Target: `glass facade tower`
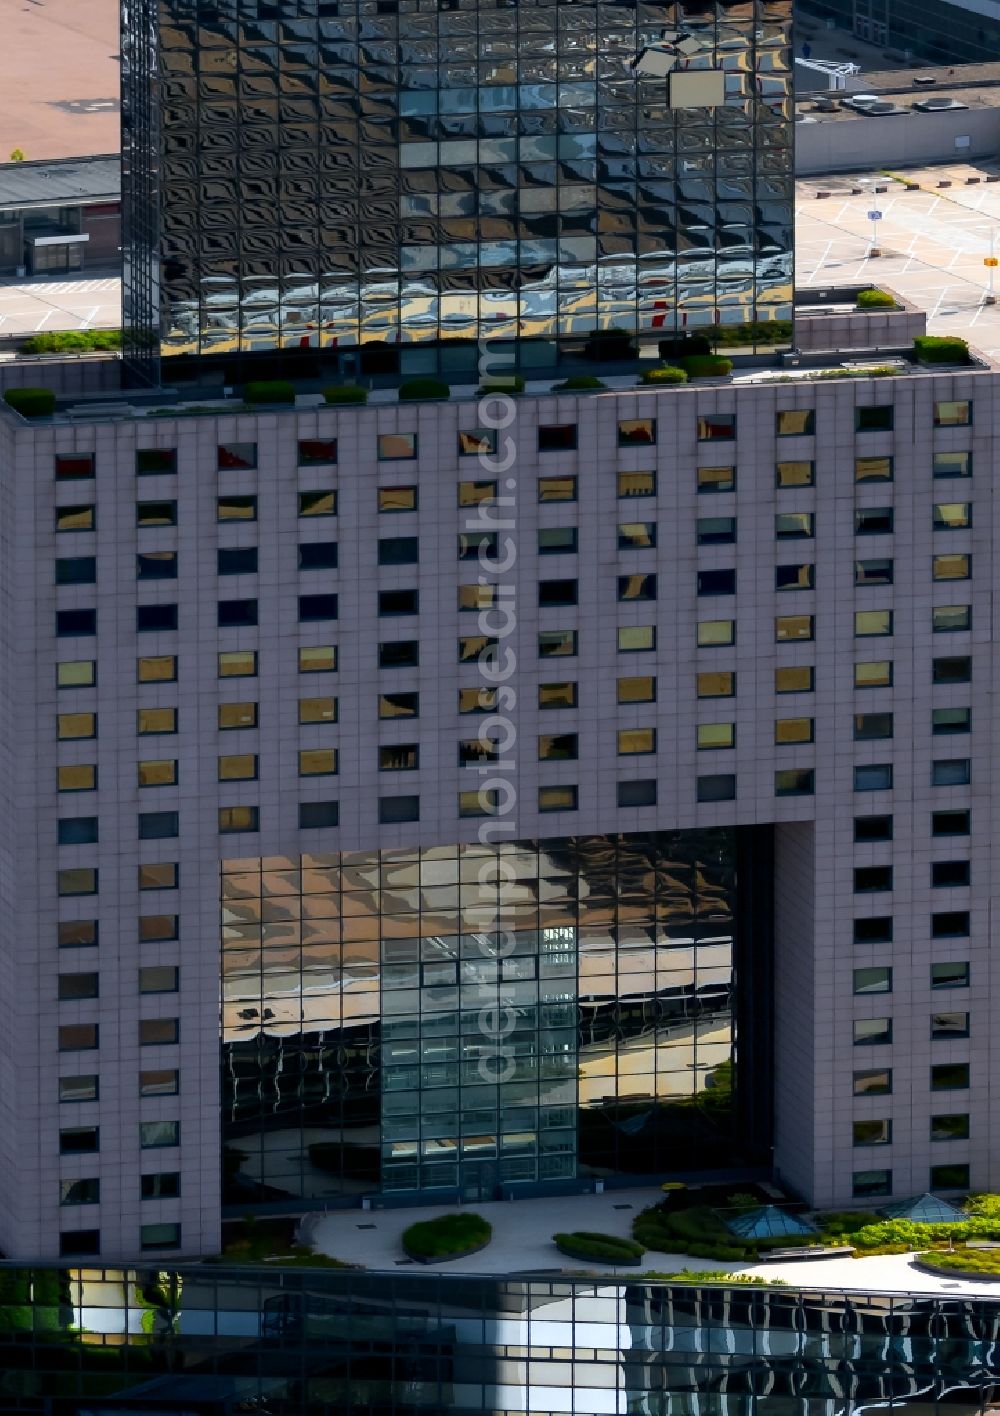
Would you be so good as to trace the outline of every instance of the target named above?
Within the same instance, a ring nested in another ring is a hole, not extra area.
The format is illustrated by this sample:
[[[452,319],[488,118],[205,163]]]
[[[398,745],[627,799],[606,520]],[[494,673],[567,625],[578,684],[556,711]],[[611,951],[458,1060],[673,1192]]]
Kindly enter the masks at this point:
[[[469,1198],[491,1198],[505,1185],[730,1165],[741,1156],[734,1101],[734,980],[762,942],[736,938],[736,833],[721,829],[520,842],[500,848],[477,845],[224,861],[222,869],[224,1129],[229,1200],[456,1189]]]
[[[176,371],[200,358],[237,369],[280,358],[329,365],[356,346],[389,344],[405,372],[450,366],[464,343],[486,335],[516,343],[521,366],[544,365],[597,331],[644,332],[650,341],[721,324],[727,346],[776,342],[775,321],[790,321],[792,296],[792,133],[789,0],[695,0],[674,4],[589,0],[122,0],[125,314],[132,371],[154,381],[158,348]]]

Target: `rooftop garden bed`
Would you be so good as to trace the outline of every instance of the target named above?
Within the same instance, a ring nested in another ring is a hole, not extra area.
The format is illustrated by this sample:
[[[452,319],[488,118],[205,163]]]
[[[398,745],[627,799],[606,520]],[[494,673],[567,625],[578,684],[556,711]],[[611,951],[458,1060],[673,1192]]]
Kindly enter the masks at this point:
[[[924,364],[956,364],[963,365],[971,362],[969,352],[968,341],[956,336],[941,336],[921,335],[914,339],[913,345],[916,358]]]
[[[984,1279],[1000,1281],[1000,1250],[962,1247],[953,1251],[927,1251],[916,1254],[914,1265],[924,1271],[941,1274],[951,1278]]]
[[[892,295],[885,291],[877,288],[858,291],[856,298],[856,307],[860,310],[873,310],[896,309],[900,308]]]
[[[409,380],[400,384],[398,391],[399,402],[410,401],[433,400],[446,399],[450,397],[451,389],[449,384],[444,381],[431,377],[422,377]]]
[[[462,1212],[443,1215],[433,1220],[415,1223],[404,1230],[401,1241],[405,1253],[411,1258],[423,1263],[431,1263],[461,1258],[485,1249],[492,1237],[492,1226],[476,1213]]]
[[[259,1219],[249,1215],[237,1225],[224,1225],[222,1253],[205,1261],[213,1264],[256,1265],[270,1263],[286,1267],[293,1267],[346,1269],[356,1267],[323,1254],[317,1253],[295,1241],[296,1220],[286,1218]]]
[[[116,351],[122,349],[122,331],[118,329],[90,329],[86,330],[43,332],[29,336],[20,346],[22,354],[44,354],[100,351],[101,352]]]
[[[624,1266],[636,1266],[640,1264],[645,1251],[644,1245],[634,1240],[595,1232],[577,1231],[556,1233],[552,1238],[560,1252],[574,1259]]]
[[[368,389],[355,385],[337,385],[323,389],[323,397],[326,404],[365,404],[368,400]]]
[[[3,398],[9,407],[26,419],[51,417],[54,411],[56,399],[53,391],[46,388],[11,388],[4,393]]]

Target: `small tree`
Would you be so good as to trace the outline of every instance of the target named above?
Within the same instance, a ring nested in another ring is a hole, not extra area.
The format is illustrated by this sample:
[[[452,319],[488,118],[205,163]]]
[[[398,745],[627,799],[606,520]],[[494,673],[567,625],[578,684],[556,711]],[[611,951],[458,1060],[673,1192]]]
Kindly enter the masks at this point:
[[[21,162],[25,161],[25,153],[18,147],[11,152],[9,159],[10,162]]]

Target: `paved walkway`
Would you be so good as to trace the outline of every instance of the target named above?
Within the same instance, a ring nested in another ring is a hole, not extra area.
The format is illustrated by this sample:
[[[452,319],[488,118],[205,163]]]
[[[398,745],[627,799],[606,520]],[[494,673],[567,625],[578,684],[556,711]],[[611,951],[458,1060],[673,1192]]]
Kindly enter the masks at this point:
[[[661,1200],[660,1190],[650,1188],[577,1196],[483,1203],[468,1207],[492,1223],[495,1237],[488,1248],[464,1259],[437,1266],[435,1272],[488,1274],[578,1270],[591,1267],[563,1257],[551,1240],[556,1231],[588,1230],[629,1237],[632,1220],[642,1209]],[[935,1293],[1000,1295],[1000,1283],[952,1280],[913,1269],[908,1255],[794,1261],[768,1264],[723,1263],[686,1256],[646,1253],[641,1268],[622,1271],[636,1275],[644,1271],[673,1273],[685,1269],[758,1274],[782,1279],[792,1287],[837,1291],[867,1291],[889,1293]],[[418,1267],[404,1257],[399,1236],[411,1223],[436,1217],[454,1206],[370,1211],[337,1211],[315,1221],[311,1231],[316,1250],[374,1270],[410,1270]]]

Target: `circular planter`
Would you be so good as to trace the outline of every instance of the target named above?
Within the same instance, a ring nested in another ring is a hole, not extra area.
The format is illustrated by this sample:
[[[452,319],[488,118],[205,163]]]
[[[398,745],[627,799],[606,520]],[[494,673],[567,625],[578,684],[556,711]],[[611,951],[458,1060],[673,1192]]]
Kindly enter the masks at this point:
[[[403,1243],[403,1248],[408,1258],[425,1265],[430,1265],[449,1262],[465,1258],[481,1251],[489,1246],[491,1239],[487,1239],[481,1243],[447,1254],[431,1256],[425,1256],[414,1253]]]
[[[994,1283],[1000,1283],[1000,1272],[990,1273],[952,1268],[942,1268],[923,1262],[918,1258],[914,1258],[911,1262],[914,1268],[939,1278],[963,1281]]]
[[[578,1262],[601,1265],[615,1268],[622,1267],[641,1267],[644,1256],[624,1254],[620,1257],[611,1258],[599,1257],[579,1249],[568,1246],[564,1246],[555,1241],[558,1250],[561,1254]]]

